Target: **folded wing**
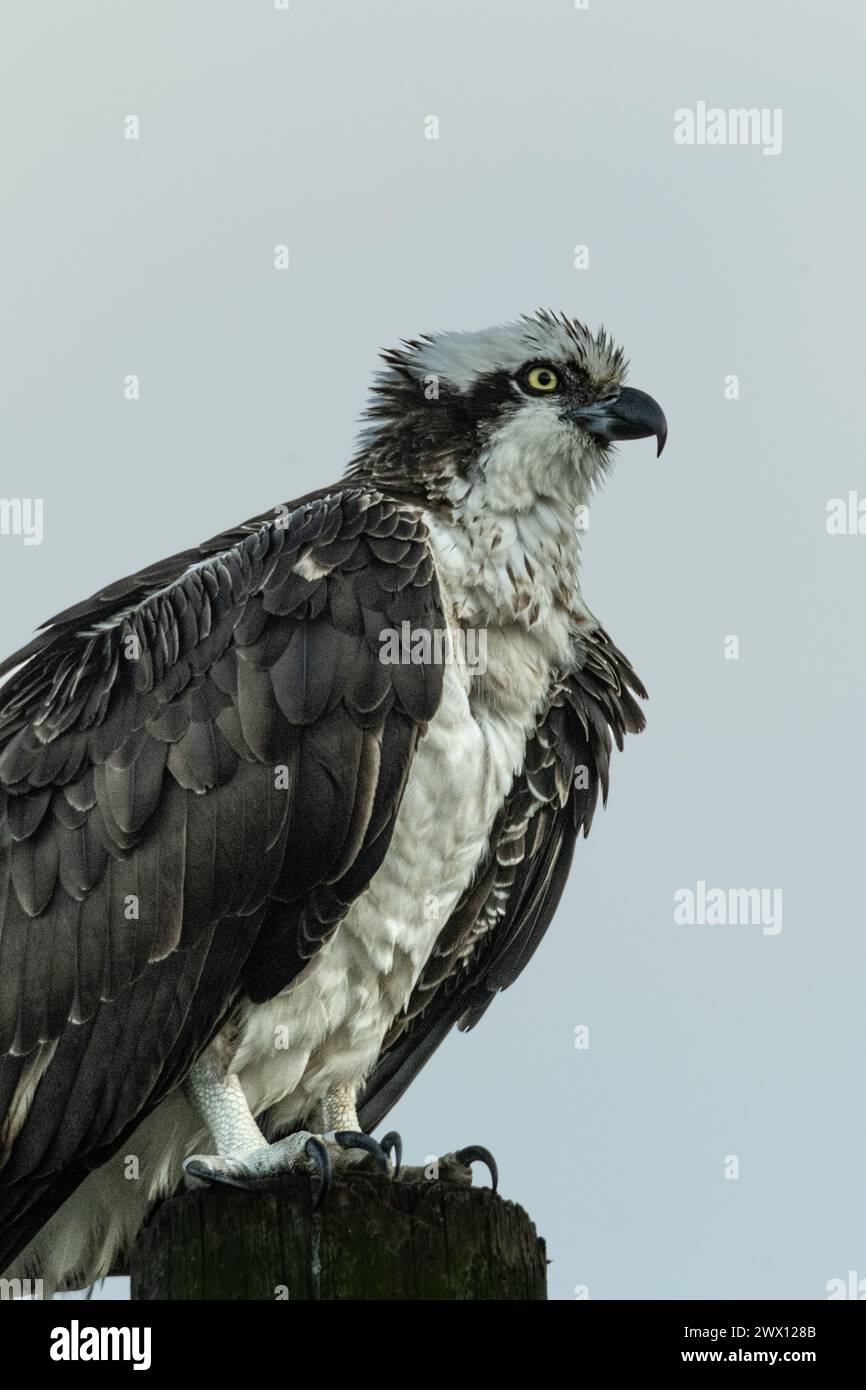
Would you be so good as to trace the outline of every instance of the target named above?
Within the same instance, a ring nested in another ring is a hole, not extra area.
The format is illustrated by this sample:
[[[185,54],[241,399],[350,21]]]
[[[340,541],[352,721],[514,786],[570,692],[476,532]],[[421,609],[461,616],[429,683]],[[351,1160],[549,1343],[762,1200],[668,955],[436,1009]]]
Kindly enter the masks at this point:
[[[404,623],[433,631],[443,623],[426,531],[416,511],[356,486],[262,517],[125,580],[62,614],[1,669],[13,671],[0,696],[0,1269],[94,1165],[104,1161],[151,1108],[181,1079],[243,993],[263,1000],[285,986],[321,946],[383,861],[418,736],[435,711],[441,692],[441,668],[380,661],[381,634]]]

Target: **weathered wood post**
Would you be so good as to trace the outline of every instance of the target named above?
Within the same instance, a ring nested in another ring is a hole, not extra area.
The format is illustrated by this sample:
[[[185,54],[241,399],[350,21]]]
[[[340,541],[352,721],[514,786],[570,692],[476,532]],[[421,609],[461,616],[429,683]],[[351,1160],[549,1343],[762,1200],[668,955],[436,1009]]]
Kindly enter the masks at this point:
[[[546,1249],[524,1209],[489,1190],[436,1181],[393,1181],[379,1174],[348,1173],[335,1176],[325,1203],[314,1212],[315,1185],[304,1174],[289,1174],[265,1192],[253,1193],[222,1187],[191,1191],[167,1200],[158,1208],[136,1242],[129,1261],[133,1300],[241,1299],[246,1300],[546,1300]]]

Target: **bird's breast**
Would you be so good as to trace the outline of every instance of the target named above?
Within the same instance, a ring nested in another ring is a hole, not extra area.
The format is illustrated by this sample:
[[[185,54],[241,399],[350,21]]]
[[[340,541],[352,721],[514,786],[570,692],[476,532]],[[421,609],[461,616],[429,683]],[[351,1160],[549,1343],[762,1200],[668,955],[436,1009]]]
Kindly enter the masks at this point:
[[[317,1100],[336,1084],[359,1083],[376,1061],[386,1031],[407,1002],[438,937],[487,849],[491,825],[523,760],[526,738],[522,721],[502,711],[473,709],[468,674],[459,661],[445,665],[442,702],[417,747],[386,857],[369,886],[310,964],[284,992],[267,1003],[246,1007],[233,1069],[238,1071],[254,1111],[275,1107],[271,1117],[280,1125],[306,1117]]]

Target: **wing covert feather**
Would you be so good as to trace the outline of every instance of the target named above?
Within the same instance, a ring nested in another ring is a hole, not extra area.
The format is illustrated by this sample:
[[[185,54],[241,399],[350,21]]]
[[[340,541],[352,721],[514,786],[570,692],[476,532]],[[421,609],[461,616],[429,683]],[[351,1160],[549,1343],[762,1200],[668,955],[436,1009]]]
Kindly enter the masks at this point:
[[[417,509],[353,484],[261,518],[120,581],[56,617],[35,640],[0,667],[11,674],[0,691],[0,1099],[0,1184],[10,1195],[0,1211],[18,1246],[36,1218],[45,1219],[46,1183],[64,1165],[85,1169],[176,1083],[243,992],[263,997],[283,987],[333,930],[384,857],[414,748],[440,697],[442,672],[385,666],[379,659],[379,634],[408,612],[415,627],[433,630],[444,623],[425,530]],[[20,1103],[28,1067],[51,1052],[27,1107]]]

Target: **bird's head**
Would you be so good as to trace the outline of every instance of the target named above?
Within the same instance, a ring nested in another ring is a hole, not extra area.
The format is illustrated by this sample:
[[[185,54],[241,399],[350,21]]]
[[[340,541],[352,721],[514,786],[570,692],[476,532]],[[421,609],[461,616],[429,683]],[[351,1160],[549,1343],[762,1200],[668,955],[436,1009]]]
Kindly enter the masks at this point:
[[[660,454],[668,432],[664,414],[652,396],[624,385],[627,362],[603,330],[594,335],[579,322],[546,311],[515,322],[475,332],[449,332],[409,341],[383,355],[385,366],[375,380],[357,456],[350,468],[351,475],[375,477],[394,486],[423,492],[431,503],[446,502],[469,489],[483,491],[485,504],[506,512],[524,510],[537,499],[553,497],[577,503],[585,500],[610,463],[610,448],[616,441],[655,436]]]

